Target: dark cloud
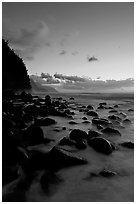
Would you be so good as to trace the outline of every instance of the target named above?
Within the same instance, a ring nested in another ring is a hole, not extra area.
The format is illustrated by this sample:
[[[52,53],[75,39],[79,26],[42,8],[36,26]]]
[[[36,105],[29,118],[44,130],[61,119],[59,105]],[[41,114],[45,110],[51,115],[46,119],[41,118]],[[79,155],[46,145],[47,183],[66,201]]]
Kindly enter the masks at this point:
[[[58,54],[60,55],[64,55],[68,52],[64,50],[63,50]]]
[[[50,46],[50,43],[45,41],[48,39],[46,39],[49,32],[49,29],[46,23],[42,21],[32,30],[29,30],[25,28],[21,28],[16,31],[18,32],[13,31],[13,29],[9,25],[9,21],[3,21],[3,37],[7,40],[8,40],[11,47],[25,59],[32,58],[34,53],[42,47],[45,46]]]
[[[99,60],[95,57],[94,56],[90,57],[87,57],[88,61],[90,62],[94,61],[98,61]]]

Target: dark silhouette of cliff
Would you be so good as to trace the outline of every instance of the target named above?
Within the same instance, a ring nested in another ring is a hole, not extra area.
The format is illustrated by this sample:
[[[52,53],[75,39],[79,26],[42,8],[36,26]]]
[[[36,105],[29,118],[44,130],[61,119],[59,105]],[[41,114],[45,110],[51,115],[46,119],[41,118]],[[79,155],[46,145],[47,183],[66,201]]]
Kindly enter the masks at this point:
[[[25,65],[22,59],[16,54],[15,53],[8,45],[8,43],[4,40],[2,40],[2,87],[3,91],[8,90],[18,91],[21,90],[27,90],[31,89],[31,86],[29,76],[27,72],[26,66]]]

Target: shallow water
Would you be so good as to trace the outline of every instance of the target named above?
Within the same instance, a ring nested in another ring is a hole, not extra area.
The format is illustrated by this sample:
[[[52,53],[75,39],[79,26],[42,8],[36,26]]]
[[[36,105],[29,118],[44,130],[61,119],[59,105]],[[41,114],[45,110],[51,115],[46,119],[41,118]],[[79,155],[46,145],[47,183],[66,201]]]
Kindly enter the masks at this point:
[[[81,155],[88,160],[88,164],[74,167],[65,168],[61,170],[56,174],[64,180],[57,185],[51,185],[51,193],[47,194],[41,187],[39,177],[36,178],[31,185],[29,190],[26,195],[28,201],[34,202],[32,201],[65,202],[87,202],[85,201],[92,202],[108,202],[128,202],[134,202],[134,151],[120,146],[118,149],[108,156],[97,152],[88,146],[85,150],[80,150],[76,152],[77,155]],[[131,120],[131,124],[127,125],[123,127],[115,127],[120,131],[122,136],[104,136],[108,139],[114,142],[117,144],[123,141],[128,141],[126,140],[134,141],[134,112],[128,112],[128,108],[133,108],[134,103],[132,98],[123,98],[119,97],[112,99],[108,97],[102,100],[101,97],[94,98],[88,95],[74,95],[74,102],[84,105],[93,105],[94,108],[97,108],[100,102],[107,102],[108,106],[112,106],[119,103],[119,107],[116,109],[127,114],[128,118]],[[82,117],[85,116],[82,112],[75,111],[74,120],[79,123],[76,125],[69,125],[69,119],[60,117],[50,116],[57,121],[58,124],[47,127],[43,127],[45,137],[52,138],[56,140],[45,146],[44,145],[40,145],[36,147],[45,152],[50,149],[55,145],[56,145],[61,138],[69,135],[70,129],[78,128],[87,131],[93,128],[95,131],[96,127],[90,123],[91,124],[82,124]],[[91,177],[90,175],[91,171],[96,173],[102,170],[104,168],[113,171],[118,174],[110,178],[100,177]],[[109,109],[104,110],[98,110],[99,115],[106,118],[109,114]],[[66,95],[61,94],[64,99],[68,100],[71,95]],[[73,147],[63,146],[63,148],[68,149],[74,149]],[[87,118],[91,121],[92,117],[87,115]],[[59,132],[54,131],[54,128],[60,130]],[[62,130],[62,127],[66,127],[66,130]]]

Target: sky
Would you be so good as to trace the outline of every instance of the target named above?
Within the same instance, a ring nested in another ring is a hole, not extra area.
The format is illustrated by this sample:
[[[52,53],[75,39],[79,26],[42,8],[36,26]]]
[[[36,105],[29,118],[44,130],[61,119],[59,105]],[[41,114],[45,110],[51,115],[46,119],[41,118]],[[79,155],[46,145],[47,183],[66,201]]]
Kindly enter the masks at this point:
[[[40,75],[42,72],[51,74],[60,73],[58,74],[84,76],[94,79],[99,79],[104,80],[111,79],[120,80],[134,77],[134,2],[99,2],[94,3],[92,2],[40,2],[4,2],[2,5],[2,24],[3,22],[2,33],[3,37],[8,40],[12,48],[23,58],[28,70],[29,74],[35,74]]]

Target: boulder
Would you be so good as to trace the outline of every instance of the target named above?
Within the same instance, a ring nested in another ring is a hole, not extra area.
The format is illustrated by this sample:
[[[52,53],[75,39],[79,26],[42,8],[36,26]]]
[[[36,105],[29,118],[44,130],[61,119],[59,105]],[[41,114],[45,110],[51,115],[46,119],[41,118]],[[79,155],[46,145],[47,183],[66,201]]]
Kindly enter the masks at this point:
[[[83,158],[82,157],[72,153],[59,147],[56,146],[52,148],[52,149],[48,154],[48,166],[51,170],[52,171],[56,171],[62,168],[63,168],[76,165],[87,164],[87,160]]]
[[[77,141],[80,141],[88,138],[88,134],[84,131],[79,129],[73,129],[70,133],[70,139]]]
[[[117,130],[113,128],[107,127],[102,130],[101,131],[102,133],[112,135],[117,135],[121,136],[121,133]]]
[[[87,115],[94,117],[98,117],[98,116],[97,112],[93,111],[89,111],[88,110]]]
[[[88,141],[88,145],[95,149],[97,151],[104,154],[108,155],[112,153],[113,152],[113,148],[110,142],[111,141],[109,141],[102,137],[95,137],[97,138],[93,138],[89,140]]]
[[[27,128],[27,129],[23,131],[23,136],[24,140],[28,142],[29,145],[34,145],[42,143],[44,143],[44,135],[43,131],[41,127],[35,125],[31,125],[31,126]]]

